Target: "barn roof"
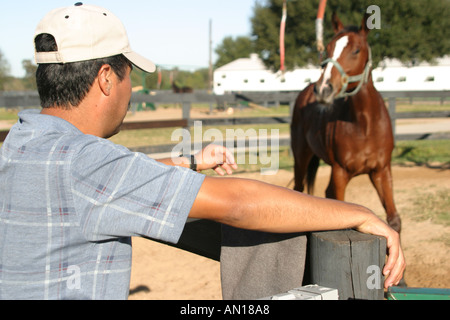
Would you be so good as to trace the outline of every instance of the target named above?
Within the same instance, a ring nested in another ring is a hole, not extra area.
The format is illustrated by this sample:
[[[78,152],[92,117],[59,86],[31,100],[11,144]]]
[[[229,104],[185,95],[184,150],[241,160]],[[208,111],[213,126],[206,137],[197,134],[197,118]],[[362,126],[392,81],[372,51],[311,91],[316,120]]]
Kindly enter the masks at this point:
[[[246,70],[244,71],[259,70],[257,71],[267,70],[266,66],[264,64],[257,54],[256,53],[252,53],[249,58],[240,58],[229,63],[221,67],[216,69],[216,71],[239,71]]]

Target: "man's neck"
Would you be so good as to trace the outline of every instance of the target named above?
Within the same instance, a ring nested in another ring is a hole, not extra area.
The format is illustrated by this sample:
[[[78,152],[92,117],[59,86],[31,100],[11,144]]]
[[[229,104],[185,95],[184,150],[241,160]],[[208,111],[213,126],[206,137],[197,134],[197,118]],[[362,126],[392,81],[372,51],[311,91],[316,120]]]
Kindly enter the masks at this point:
[[[60,107],[51,107],[49,108],[44,108],[41,110],[41,114],[49,115],[57,117],[67,121],[73,125],[85,134],[95,135],[101,137],[101,134],[96,125],[90,125],[92,117],[81,110],[83,108],[75,107],[71,107],[67,109]]]

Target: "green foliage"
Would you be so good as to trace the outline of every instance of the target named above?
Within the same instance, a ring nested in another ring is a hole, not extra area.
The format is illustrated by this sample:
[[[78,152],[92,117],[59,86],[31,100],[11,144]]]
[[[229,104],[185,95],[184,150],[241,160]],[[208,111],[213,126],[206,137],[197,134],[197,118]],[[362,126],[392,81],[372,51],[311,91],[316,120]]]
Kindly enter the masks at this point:
[[[241,36],[234,39],[232,37],[228,37],[224,38],[221,44],[217,47],[215,51],[218,55],[218,59],[215,64],[216,68],[220,67],[239,58],[247,57],[254,52],[254,45],[252,41],[249,37]]]
[[[368,6],[377,5],[381,11],[381,29],[373,29],[369,34],[369,43],[371,44],[375,65],[384,58],[397,58],[406,63],[416,63],[422,61],[431,61],[450,52],[450,0],[425,0],[403,1],[381,0],[354,0],[350,1],[334,0],[328,0],[324,20],[324,42],[327,43],[332,37],[334,33],[332,29],[331,20],[332,13],[336,12],[344,25],[353,25],[360,26]],[[318,64],[318,53],[316,49],[315,24],[319,1],[287,1],[287,17],[285,41],[286,57],[286,67],[290,69],[310,63]],[[252,35],[255,40],[255,48],[267,66],[275,71],[280,67],[279,44],[279,31],[283,0],[268,0],[263,4],[256,4],[252,21]]]
[[[287,18],[285,34],[286,66],[289,70],[297,66],[302,66],[310,62],[317,63],[317,52],[314,52],[313,46],[315,42],[315,20],[317,12],[318,3],[314,1],[299,1],[293,2],[291,1],[287,3]],[[278,70],[280,66],[279,41],[280,25],[283,0],[269,0],[266,6],[259,4],[255,6],[254,16],[251,20],[252,26],[252,35],[255,40],[255,46],[257,51],[267,66],[274,70]]]
[[[8,62],[7,61],[4,57],[2,52],[0,49],[0,91],[5,89],[4,88],[7,80],[8,80],[8,76],[10,71],[10,67]]]
[[[194,89],[201,90],[208,88],[208,69],[200,69],[193,71],[187,71],[175,69],[171,70],[161,70],[161,81],[160,90],[172,90],[172,85],[171,78],[178,87],[190,87]],[[133,87],[141,86],[145,86],[145,89],[153,90],[158,89],[158,72],[156,72],[151,74],[145,73],[138,69],[133,69],[131,76],[132,84]]]
[[[185,86],[190,87],[194,89],[207,89],[208,87],[208,72],[209,72],[207,68],[203,68],[205,69],[200,69],[192,72],[186,71],[179,71],[176,78],[174,78],[176,83],[176,84],[180,84],[181,86]]]
[[[37,69],[37,66],[30,60],[22,60],[22,65],[25,71],[25,76],[23,79],[23,83],[26,89],[29,90],[37,90],[36,77],[35,77]]]

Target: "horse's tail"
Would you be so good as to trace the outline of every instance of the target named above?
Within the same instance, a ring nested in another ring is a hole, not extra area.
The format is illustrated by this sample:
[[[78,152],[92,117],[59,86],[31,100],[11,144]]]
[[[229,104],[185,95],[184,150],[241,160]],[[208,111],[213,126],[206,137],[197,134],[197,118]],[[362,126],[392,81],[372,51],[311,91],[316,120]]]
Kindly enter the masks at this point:
[[[315,180],[320,161],[320,158],[315,155],[313,155],[308,165],[306,177],[307,188],[309,194],[313,194],[314,192],[314,188]]]

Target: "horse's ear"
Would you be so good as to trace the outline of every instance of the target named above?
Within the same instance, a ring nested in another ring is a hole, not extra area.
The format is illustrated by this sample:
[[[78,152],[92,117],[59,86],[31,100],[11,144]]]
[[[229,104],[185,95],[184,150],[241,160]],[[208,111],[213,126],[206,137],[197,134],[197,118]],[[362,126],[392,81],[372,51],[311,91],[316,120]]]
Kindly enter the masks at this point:
[[[336,12],[333,12],[332,17],[332,23],[334,32],[337,33],[343,29],[344,29],[344,26],[340,20]]]
[[[371,15],[369,13],[365,13],[361,23],[360,33],[366,37],[367,37],[368,34],[370,30],[368,27],[367,22],[369,18]]]

